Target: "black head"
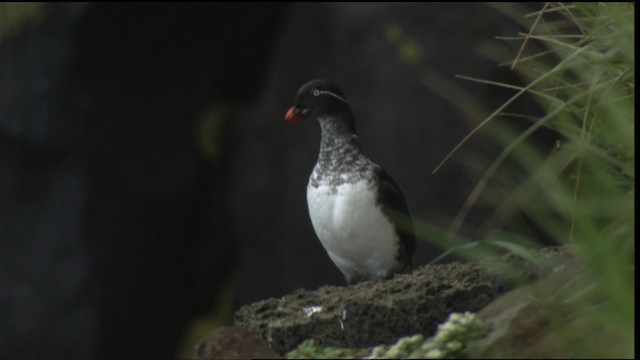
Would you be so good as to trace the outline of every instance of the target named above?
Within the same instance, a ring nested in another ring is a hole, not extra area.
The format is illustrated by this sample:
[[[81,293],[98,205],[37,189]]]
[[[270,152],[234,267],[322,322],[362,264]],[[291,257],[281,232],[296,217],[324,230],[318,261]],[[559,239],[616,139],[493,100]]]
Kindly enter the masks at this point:
[[[298,92],[295,104],[287,113],[285,117],[286,121],[297,121],[309,117],[318,117],[334,115],[346,113],[350,115],[351,111],[345,95],[339,88],[328,80],[319,79],[310,81],[303,85]]]

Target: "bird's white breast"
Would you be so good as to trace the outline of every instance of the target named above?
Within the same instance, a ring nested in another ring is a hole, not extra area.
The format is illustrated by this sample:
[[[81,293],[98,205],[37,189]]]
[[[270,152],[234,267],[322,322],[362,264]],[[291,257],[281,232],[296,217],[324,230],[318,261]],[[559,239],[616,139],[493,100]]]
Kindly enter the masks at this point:
[[[376,201],[376,194],[373,190],[371,184],[364,180],[353,184],[345,183],[333,189],[327,184],[316,187],[309,185],[307,189],[307,198],[310,216],[313,226],[318,237],[331,258],[348,280],[355,274],[371,279],[381,279],[387,277],[391,272],[394,266],[398,240],[394,227],[384,215]]]

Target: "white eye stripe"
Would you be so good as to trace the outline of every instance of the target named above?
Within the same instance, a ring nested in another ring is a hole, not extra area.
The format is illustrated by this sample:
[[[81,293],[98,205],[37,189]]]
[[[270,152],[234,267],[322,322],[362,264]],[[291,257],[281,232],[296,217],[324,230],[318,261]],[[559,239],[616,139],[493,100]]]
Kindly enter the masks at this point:
[[[332,92],[326,90],[322,90],[314,89],[312,93],[315,97],[325,94],[332,96],[346,103],[348,103],[348,100]]]

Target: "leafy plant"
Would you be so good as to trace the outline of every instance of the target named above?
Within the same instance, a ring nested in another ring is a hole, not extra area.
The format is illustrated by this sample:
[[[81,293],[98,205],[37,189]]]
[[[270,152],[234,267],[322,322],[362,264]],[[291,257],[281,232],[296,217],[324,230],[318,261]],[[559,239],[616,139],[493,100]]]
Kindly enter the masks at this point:
[[[500,176],[498,171],[507,160],[514,160],[527,175],[499,196],[494,212],[484,225],[506,224],[519,212],[525,213],[546,236],[558,244],[571,244],[577,256],[586,266],[590,283],[571,300],[584,299],[582,306],[576,301],[576,311],[616,330],[622,345],[632,352],[634,333],[634,260],[635,124],[634,3],[545,3],[540,10],[527,15],[523,21],[534,19],[527,32],[502,40],[513,41],[514,47],[495,45],[484,52],[488,55],[514,53],[513,61],[504,64],[520,74],[527,85],[517,86],[466,77],[462,78],[515,90],[514,95],[488,117],[452,150],[443,163],[473,135],[499,116],[530,120],[528,128],[518,134],[509,129],[492,129],[496,140],[503,144],[503,150],[480,179],[453,223],[450,234],[456,234],[468,213],[480,196],[486,194],[489,183]],[[529,114],[509,114],[508,107],[525,93],[534,97],[545,113],[540,118]],[[555,137],[555,146],[542,150],[533,144],[533,137],[542,129],[551,130]],[[518,21],[521,12],[512,5],[495,5]],[[586,307],[593,308],[595,297],[599,311],[584,311]],[[509,179],[501,179],[502,183],[509,183]]]

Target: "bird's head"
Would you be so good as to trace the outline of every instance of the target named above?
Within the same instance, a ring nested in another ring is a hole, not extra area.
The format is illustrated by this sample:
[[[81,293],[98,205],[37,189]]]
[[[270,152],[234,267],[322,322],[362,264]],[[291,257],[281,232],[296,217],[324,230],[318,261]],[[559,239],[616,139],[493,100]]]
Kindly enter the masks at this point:
[[[350,109],[348,101],[342,90],[328,80],[319,79],[310,81],[305,84],[299,89],[294,106],[289,109],[285,117],[286,121],[295,122],[308,117],[316,117],[331,116],[343,113],[350,113]]]

